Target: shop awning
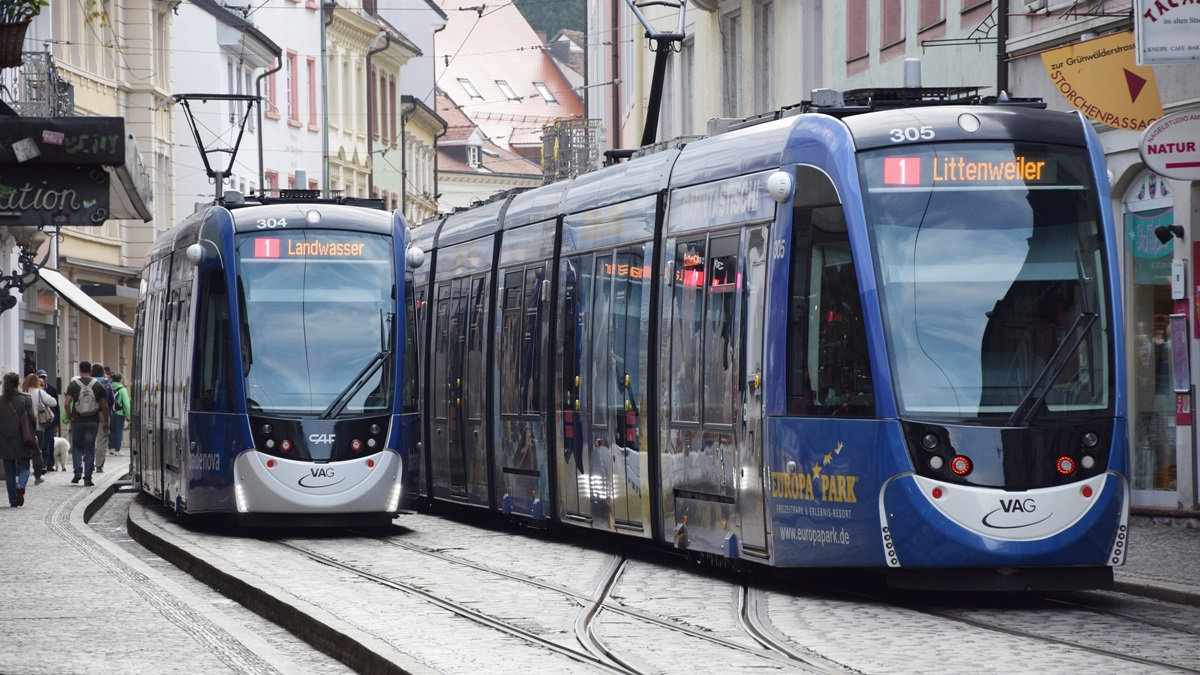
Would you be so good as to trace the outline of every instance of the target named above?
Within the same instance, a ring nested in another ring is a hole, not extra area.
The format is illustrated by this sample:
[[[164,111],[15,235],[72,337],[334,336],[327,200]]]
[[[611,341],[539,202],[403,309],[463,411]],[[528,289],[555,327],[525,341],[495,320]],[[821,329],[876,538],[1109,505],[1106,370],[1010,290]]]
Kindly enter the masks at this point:
[[[73,306],[107,327],[111,332],[131,338],[135,334],[130,327],[89,296],[81,289],[57,271],[43,268],[39,270],[38,275],[62,297]]]

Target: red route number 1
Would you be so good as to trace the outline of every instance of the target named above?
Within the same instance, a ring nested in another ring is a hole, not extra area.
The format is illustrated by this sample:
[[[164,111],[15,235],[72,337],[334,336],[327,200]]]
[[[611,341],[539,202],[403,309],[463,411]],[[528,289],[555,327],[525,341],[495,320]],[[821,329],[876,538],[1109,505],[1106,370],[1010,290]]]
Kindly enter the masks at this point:
[[[280,258],[280,240],[276,238],[257,238],[255,241],[255,247],[254,258]]]
[[[919,186],[921,182],[921,159],[917,157],[885,157],[884,162],[884,185],[908,185]]]

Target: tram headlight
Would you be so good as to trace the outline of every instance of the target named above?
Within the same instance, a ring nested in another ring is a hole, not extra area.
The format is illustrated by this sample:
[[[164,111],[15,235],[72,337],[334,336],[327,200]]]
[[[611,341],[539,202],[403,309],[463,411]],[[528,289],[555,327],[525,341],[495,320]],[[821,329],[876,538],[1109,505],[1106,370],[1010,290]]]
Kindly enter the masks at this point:
[[[935,456],[930,457],[928,464],[931,469],[937,471],[942,469],[944,465],[944,461],[942,457],[937,455],[933,455]]]
[[[1093,432],[1088,432],[1084,434],[1082,441],[1085,447],[1091,448],[1096,447],[1099,441],[1097,434]]]
[[[391,492],[386,510],[389,512],[394,512],[398,510],[399,505],[402,493],[402,484],[398,479]]]
[[[928,450],[933,450],[939,445],[939,440],[936,434],[928,433],[921,438],[922,447]]]
[[[1081,466],[1085,469],[1092,469],[1095,465],[1096,459],[1089,455],[1084,455],[1081,460]]]
[[[248,512],[248,505],[246,501],[244,490],[242,485],[240,483],[235,485],[235,501],[238,512],[243,513]]]

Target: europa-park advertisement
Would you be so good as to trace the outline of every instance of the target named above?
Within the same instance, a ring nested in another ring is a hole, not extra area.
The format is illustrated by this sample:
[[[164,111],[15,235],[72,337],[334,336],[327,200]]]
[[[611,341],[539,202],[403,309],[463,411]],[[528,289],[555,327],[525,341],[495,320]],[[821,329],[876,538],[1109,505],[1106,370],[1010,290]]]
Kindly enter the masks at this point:
[[[884,565],[885,561],[879,518],[880,473],[898,474],[898,467],[880,467],[878,447],[881,424],[865,420],[860,424],[832,423],[816,419],[774,418],[769,421],[768,479],[768,519],[772,522],[773,556],[776,565]]]

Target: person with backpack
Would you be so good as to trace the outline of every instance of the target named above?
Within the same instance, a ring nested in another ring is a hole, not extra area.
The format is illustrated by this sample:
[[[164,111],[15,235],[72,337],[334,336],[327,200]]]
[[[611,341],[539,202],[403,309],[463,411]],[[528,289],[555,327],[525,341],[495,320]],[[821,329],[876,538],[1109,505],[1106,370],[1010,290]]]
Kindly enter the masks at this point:
[[[92,378],[92,363],[83,360],[79,368],[79,375],[71,380],[65,395],[65,422],[70,424],[72,436],[72,457],[74,473],[71,483],[78,483],[82,477],[85,486],[92,486],[96,440],[98,433],[108,434],[109,412],[107,405],[107,395],[103,384]]]
[[[91,377],[104,387],[106,407],[110,414],[115,410],[115,395],[112,389],[108,374],[112,371],[98,363],[92,363]],[[110,431],[106,430],[100,436],[96,448],[94,465],[96,473],[103,473],[107,454]]]
[[[115,401],[110,419],[110,431],[108,439],[108,449],[113,454],[119,455],[123,439],[123,433],[126,421],[130,418],[130,401],[128,389],[123,385],[121,372],[112,373],[110,385],[114,393]]]

